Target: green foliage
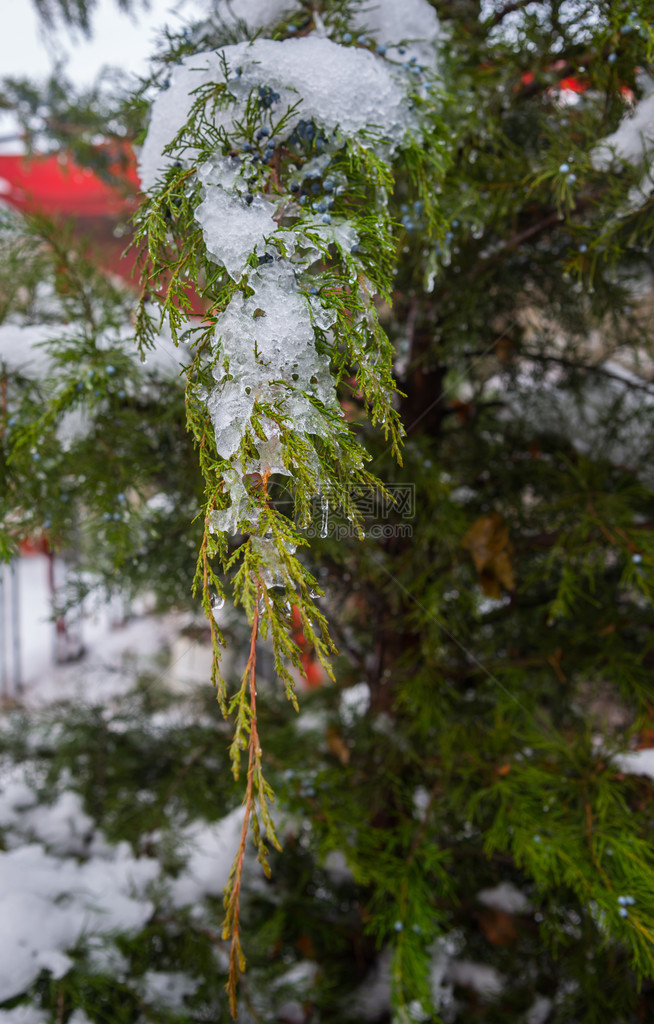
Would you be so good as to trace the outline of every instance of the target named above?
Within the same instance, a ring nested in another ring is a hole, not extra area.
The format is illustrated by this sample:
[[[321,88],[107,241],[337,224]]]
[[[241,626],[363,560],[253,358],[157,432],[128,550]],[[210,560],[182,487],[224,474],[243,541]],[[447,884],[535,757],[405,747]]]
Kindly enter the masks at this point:
[[[51,28],[55,26],[59,20],[72,27],[79,28],[87,34],[91,33],[92,17],[98,0],[32,0],[40,17],[47,26]],[[136,7],[135,0],[116,0],[117,7],[124,11],[129,11]]]

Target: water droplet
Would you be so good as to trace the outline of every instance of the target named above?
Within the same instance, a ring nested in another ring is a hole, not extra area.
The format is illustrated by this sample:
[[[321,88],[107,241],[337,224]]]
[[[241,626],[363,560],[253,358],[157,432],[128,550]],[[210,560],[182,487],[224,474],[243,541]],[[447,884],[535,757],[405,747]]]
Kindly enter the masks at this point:
[[[217,593],[211,597],[211,603],[212,613],[215,620],[218,621],[218,613],[221,611],[225,604],[225,597]]]

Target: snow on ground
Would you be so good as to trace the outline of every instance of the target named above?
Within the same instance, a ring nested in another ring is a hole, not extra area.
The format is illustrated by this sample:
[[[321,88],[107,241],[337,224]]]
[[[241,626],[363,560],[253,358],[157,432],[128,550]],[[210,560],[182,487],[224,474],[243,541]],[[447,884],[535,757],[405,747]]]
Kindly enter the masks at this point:
[[[0,852],[0,1003],[27,990],[45,967],[56,979],[64,976],[73,964],[68,953],[82,940],[88,945],[110,946],[113,935],[137,933],[154,913],[153,883],[162,883],[162,869],[156,858],[134,855],[128,843],[110,844],[94,826],[76,793],[64,791],[53,806],[43,806],[20,768],[1,772],[0,824],[8,849]],[[206,895],[220,895],[238,845],[243,811],[238,808],[216,824],[197,823],[183,832],[180,849],[187,854],[187,864],[168,888],[173,906],[201,908]],[[173,1007],[198,986],[184,975],[149,972],[142,980],[146,998]],[[12,1019],[0,1009],[0,1021]]]
[[[4,764],[0,770],[0,824],[6,849],[0,853],[0,1003],[25,991],[45,968],[56,978],[63,977],[73,964],[67,953],[83,938],[140,931],[153,912],[153,904],[147,894],[150,885],[159,875],[159,864],[154,858],[134,856],[128,843],[110,844],[94,829],[92,819],[84,812],[79,794],[65,790],[51,806],[41,804],[23,766]]]
[[[158,906],[193,909],[201,917],[207,895],[220,896],[239,842],[243,811],[240,806],[217,822],[196,821],[179,830],[177,848],[183,867],[173,880],[156,858],[135,853],[128,842],[110,843],[84,808],[80,795],[65,786],[48,805],[40,796],[33,762],[15,763],[5,756],[0,764],[0,1003],[26,992],[45,968],[55,979],[63,977],[73,965],[70,953],[81,943],[92,950],[96,971],[117,974],[123,961],[113,938],[140,932]],[[116,629],[115,608],[103,603],[88,608],[82,626],[86,655],[74,664],[55,665],[46,555],[31,555],[16,560],[20,590],[20,642],[24,674],[23,705],[36,710],[50,703],[71,700],[75,706],[110,703],[133,688],[139,670],[158,671],[162,684],[171,679],[179,690],[180,674],[175,672],[175,659],[188,666],[187,653],[198,644],[180,633],[188,617],[174,614],[161,617],[142,614]],[[151,971],[138,980],[142,1000],[152,1006],[181,1007],[185,996],[195,991],[199,982],[179,972]],[[30,1006],[0,1011],[1,1024],[45,1024],[45,1015]],[[151,717],[154,728],[170,728],[192,715],[185,701]],[[5,622],[4,643],[12,647],[11,620]],[[204,677],[202,658],[195,667],[195,685]],[[174,664],[166,666],[161,653],[172,648]],[[72,1024],[85,1024],[86,1018],[79,1010]]]

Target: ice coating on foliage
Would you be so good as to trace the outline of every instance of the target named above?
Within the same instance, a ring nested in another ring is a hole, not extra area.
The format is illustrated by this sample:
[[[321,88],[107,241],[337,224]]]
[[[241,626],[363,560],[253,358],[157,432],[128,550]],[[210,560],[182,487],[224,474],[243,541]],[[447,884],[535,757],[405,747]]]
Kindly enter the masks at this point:
[[[308,392],[325,405],[337,410],[335,391],[328,364],[316,351],[308,303],[298,289],[292,266],[285,260],[261,266],[248,280],[255,293],[247,298],[239,291],[216,322],[216,339],[220,341],[220,360],[213,373],[220,383],[211,393],[207,403],[214,427],[218,452],[224,459],[234,455],[249,424],[255,401],[274,405],[279,414],[287,418],[296,432],[323,433],[326,429],[318,412],[303,391]]]
[[[403,61],[414,57],[433,67],[435,61],[435,45],[441,36],[441,30],[435,10],[426,0],[366,0],[355,13],[353,21],[356,31],[371,34],[377,43],[389,46],[405,43]]]
[[[233,122],[243,111],[250,92],[260,86],[266,86],[280,95],[276,110],[282,112],[299,102],[298,108],[286,123],[283,136],[287,137],[301,119],[310,119],[330,133],[338,128],[344,134],[355,136],[368,129],[376,129],[388,143],[399,144],[414,120],[407,102],[405,85],[390,63],[363,48],[342,46],[326,38],[311,35],[303,38],[278,41],[263,39],[227,46],[215,53],[205,53],[186,57],[173,73],[169,88],[158,95],[153,105],[149,130],[140,156],[139,171],[144,189],[151,189],[168,160],[162,153],[186,122],[194,99],[192,92],[204,85],[224,82],[223,59],[231,70],[229,89],[236,102],[215,112],[216,127],[230,128]],[[242,73],[237,77],[234,73],[239,67]]]
[[[253,537],[252,543],[257,553],[259,562],[261,566],[261,577],[263,582],[268,589],[275,586],[284,587],[287,581],[280,565],[276,549],[269,538]]]
[[[253,251],[262,256],[265,252],[265,236],[273,234],[278,225],[273,221],[274,206],[260,196],[255,197],[249,206],[245,200],[214,185],[207,185],[204,199],[197,208],[195,215],[201,227],[209,254],[222,264],[234,280],[240,280],[248,258]]]
[[[234,534],[238,532],[238,524],[243,518],[251,523],[256,521],[256,509],[252,502],[248,500],[248,495],[240,474],[234,469],[228,469],[223,473],[223,477],[227,491],[230,495],[231,505],[226,509],[213,511],[209,517],[211,531],[216,532],[222,531]]]

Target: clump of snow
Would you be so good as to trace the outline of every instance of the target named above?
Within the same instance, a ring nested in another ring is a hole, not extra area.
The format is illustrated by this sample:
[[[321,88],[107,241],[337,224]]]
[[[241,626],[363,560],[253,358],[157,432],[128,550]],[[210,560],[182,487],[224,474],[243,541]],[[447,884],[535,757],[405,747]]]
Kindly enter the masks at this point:
[[[0,325],[0,361],[10,369],[35,377],[41,377],[45,375],[51,366],[51,360],[42,344],[54,335],[53,326],[44,323],[27,325],[6,322]]]
[[[345,689],[341,692],[339,705],[339,711],[341,719],[347,727],[351,727],[357,719],[366,713],[370,705],[371,695],[370,688],[367,682],[363,681]]]
[[[345,854],[340,850],[331,850],[324,856],[323,867],[332,882],[336,885],[341,885],[348,884],[354,881],[354,875],[347,861]]]
[[[232,533],[238,532],[238,523],[243,519],[253,522],[256,515],[256,510],[252,501],[250,500],[240,474],[234,469],[229,468],[224,472],[223,478],[231,500],[230,506],[226,510],[213,511],[209,518],[210,529],[214,532],[221,531]]]
[[[492,888],[481,890],[477,895],[477,899],[484,905],[498,909],[510,914],[522,914],[529,910],[529,902],[522,891],[511,883],[504,881]]]
[[[191,995],[196,991],[199,985],[198,981],[181,972],[167,972],[147,971],[142,978],[143,997],[145,1002],[158,1004],[174,1010],[180,1010],[184,1008],[184,1001],[186,996]]]
[[[615,757],[614,761],[620,770],[628,774],[647,776],[654,781],[654,749],[648,748],[627,753],[621,754]]]
[[[391,1001],[391,950],[383,949],[380,954],[375,965],[369,972],[359,989],[353,994],[351,1008],[361,1021],[375,1021],[387,1014]]]
[[[396,46],[402,43],[406,53],[400,56],[402,60],[409,60],[414,57],[432,67],[435,62],[435,46],[441,38],[442,32],[434,7],[425,0],[404,0],[400,3],[394,0],[368,0],[355,9],[353,23],[356,31],[372,35],[377,43],[387,46]]]
[[[559,387],[565,372],[560,366],[551,368],[541,377],[527,362],[516,377],[517,391],[504,394],[506,399],[502,417],[524,423],[566,438],[579,452],[595,454],[620,465],[628,465],[649,472],[650,458],[649,424],[654,406],[654,387],[649,393],[644,391],[643,380],[611,359],[598,365],[598,374],[589,373],[579,395],[571,395],[569,391]],[[615,419],[606,423],[606,410],[611,407],[619,409],[626,425],[618,433],[615,429]],[[500,378],[492,378],[487,382],[490,387],[501,387]]]
[[[195,98],[192,93],[203,86],[224,81],[223,58],[231,70],[242,69],[239,77],[231,77],[228,84],[232,102],[216,111],[214,121],[216,128],[232,129],[234,121],[242,116],[250,92],[264,85],[280,95],[276,109],[282,112],[298,104],[278,139],[287,138],[302,119],[311,119],[330,135],[338,129],[343,135],[356,136],[367,129],[376,128],[382,138],[392,146],[400,143],[415,120],[408,105],[406,84],[389,63],[364,48],[346,47],[314,34],[303,38],[278,41],[263,39],[227,46],[215,53],[205,53],[186,57],[174,71],[169,88],[159,93],[153,105],[148,133],[140,155],[139,172],[144,190],[152,188],[163,169],[173,158],[163,157],[164,150],[186,123]]]
[[[273,984],[273,988],[279,988],[285,986],[290,986],[297,990],[305,989],[314,984],[319,971],[318,963],[308,960],[304,960],[296,963],[280,976],[276,978]]]
[[[336,311],[317,296],[301,294],[296,275],[307,272],[327,247],[334,244],[344,258],[355,252],[359,241],[355,226],[338,214],[326,213],[347,183],[342,171],[325,188],[331,197],[307,206],[305,194],[295,199],[302,181],[321,178],[346,138],[361,139],[386,160],[420,128],[419,114],[410,97],[422,72],[418,56],[434,68],[440,28],[435,12],[427,0],[409,0],[401,6],[382,0],[355,10],[355,22],[374,36],[377,46],[347,46],[331,40],[319,15],[314,11],[315,30],[306,36],[277,40],[257,38],[184,58],[153,105],[149,130],[140,155],[139,170],[144,189],[151,189],[175,158],[190,166],[199,163],[191,122],[188,139],[183,136],[194,106],[206,97],[202,113],[218,141],[214,150],[196,169],[202,198],[195,212],[209,254],[238,283],[247,275],[248,294],[238,290],[215,323],[215,386],[205,395],[219,455],[235,467],[224,474],[230,507],[211,513],[210,528],[230,532],[258,526],[257,503],[247,495],[242,476],[249,473],[293,472],[285,438],[289,430],[309,441],[309,458],[320,488],[320,464],[310,437],[338,434],[339,407],[327,355],[316,351],[316,332],[329,333],[337,319]],[[278,180],[264,169],[282,142],[300,146],[299,139],[315,143],[315,153],[292,168],[293,189],[280,200]],[[219,24],[241,19],[250,29],[277,21],[284,9],[251,0],[240,4],[217,3],[213,16]],[[257,540],[263,581],[270,587],[286,583],[275,547]],[[412,49],[403,67],[385,56],[387,48],[410,39]],[[260,456],[236,468],[237,454],[248,432]],[[252,98],[258,95],[261,125],[252,133]],[[254,195],[264,173],[273,188]],[[288,215],[298,219],[292,228],[277,225]],[[366,366],[370,358],[363,348],[356,358]],[[355,281],[360,267],[349,265],[350,280]],[[260,261],[257,271],[251,268],[253,254]],[[257,152],[263,138],[271,149]],[[177,137],[174,154],[165,152]],[[370,311],[359,314],[363,325]]]
[[[45,844],[51,852],[59,854],[83,855],[87,850],[92,837],[94,826],[93,821],[83,808],[79,794],[71,791],[65,791],[58,796],[54,804],[48,806],[41,804],[23,812],[19,819],[21,832],[34,838]]]
[[[52,320],[48,323],[30,324],[7,322],[0,325],[0,360],[8,369],[16,371],[34,379],[47,379],[53,368],[53,360],[48,348],[48,342],[53,340],[60,341],[75,338],[74,327],[67,323]],[[146,357],[148,372],[164,378],[178,378],[181,366],[191,360],[185,346],[176,346],[171,338],[169,330],[165,324],[154,340],[154,348],[150,349]],[[108,351],[117,348],[130,355],[134,354],[134,333],[132,325],[127,324],[106,334],[97,336],[94,342],[99,351]]]
[[[525,1024],[545,1024],[549,1017],[553,1006],[552,1000],[547,997],[538,995],[532,1005],[527,1012],[525,1019]]]
[[[484,964],[462,959],[451,961],[447,973],[449,980],[455,984],[471,989],[479,994],[483,998],[490,999],[500,994],[504,985],[504,980],[495,968]]]
[[[276,587],[284,587],[287,581],[280,564],[276,549],[273,545],[271,538],[261,537],[252,537],[252,544],[258,555],[261,566],[261,578],[267,588]]]

